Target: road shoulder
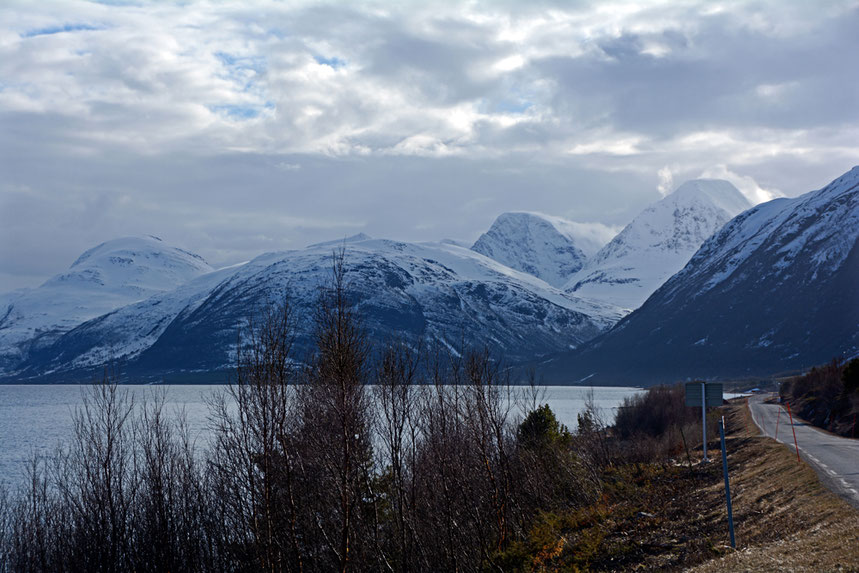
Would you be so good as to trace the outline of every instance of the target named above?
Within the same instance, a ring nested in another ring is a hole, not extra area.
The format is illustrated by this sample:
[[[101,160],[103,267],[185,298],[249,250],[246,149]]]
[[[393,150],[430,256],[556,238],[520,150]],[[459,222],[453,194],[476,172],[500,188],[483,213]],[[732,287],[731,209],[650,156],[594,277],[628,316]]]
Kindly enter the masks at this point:
[[[812,467],[825,486],[859,510],[859,486],[855,475],[845,475],[855,472],[853,465],[859,466],[859,442],[848,439],[815,426],[800,418],[794,417],[794,424],[797,430],[799,448],[802,459]],[[773,413],[778,404],[763,400],[761,396],[752,396],[748,403],[753,422],[760,431],[760,435],[773,438],[775,423]],[[795,453],[795,447],[790,429],[787,410],[781,409],[781,430],[777,440]]]
[[[795,453],[784,445],[762,435],[744,401],[738,399],[725,408],[730,434],[728,441],[729,461],[738,550],[691,569],[704,572],[732,570],[771,571],[859,571],[859,512],[823,486],[812,468],[806,463],[797,462]]]

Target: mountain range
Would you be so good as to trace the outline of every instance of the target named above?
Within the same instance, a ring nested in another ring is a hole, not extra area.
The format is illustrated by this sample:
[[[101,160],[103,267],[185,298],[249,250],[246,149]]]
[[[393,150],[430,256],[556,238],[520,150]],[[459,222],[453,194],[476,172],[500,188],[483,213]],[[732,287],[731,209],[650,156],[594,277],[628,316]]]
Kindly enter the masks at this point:
[[[604,304],[574,298],[530,275],[516,271],[466,248],[444,243],[414,244],[360,237],[347,242],[313,245],[303,250],[264,254],[245,264],[200,275],[177,288],[121,307],[71,328],[55,332],[43,342],[26,346],[24,359],[14,365],[14,376],[20,379],[45,377],[60,378],[96,371],[107,361],[119,361],[127,373],[147,377],[175,373],[222,371],[231,368],[239,328],[252,316],[288,296],[300,319],[296,348],[298,357],[310,348],[310,319],[321,286],[326,284],[332,268],[332,251],[344,249],[349,293],[372,339],[380,341],[398,338],[415,345],[420,339],[442,344],[457,352],[463,341],[504,354],[513,363],[575,347],[605,330],[621,317],[617,309]],[[112,241],[99,247],[110,252]],[[121,239],[124,246],[133,239]]]
[[[638,308],[606,333],[571,354],[567,353],[551,361],[544,369],[550,379],[626,384],[632,381],[641,384],[689,378],[740,378],[802,370],[839,358],[859,355],[859,166],[822,188],[793,199],[780,198],[754,207],[732,219],[702,245],[684,268],[674,275]]]
[[[615,236],[606,226],[523,212],[502,214],[471,248],[453,242],[407,243],[358,235],[297,250],[263,254],[244,264],[215,270],[200,257],[151,237],[113,239],[86,252],[69,269],[36,288],[0,296],[0,379],[7,381],[69,381],[89,378],[108,362],[118,362],[132,380],[183,380],[231,370],[242,325],[270,304],[289,297],[298,317],[297,357],[310,350],[310,318],[320,288],[330,277],[333,251],[343,250],[350,294],[372,341],[434,342],[458,352],[463,344],[487,348],[510,365],[536,365],[550,382],[647,383],[690,376],[736,376],[779,371],[828,360],[833,352],[854,352],[857,344],[856,256],[856,168],[823,189],[795,199],[783,199],[753,207],[728,181],[693,180],[643,211]]]

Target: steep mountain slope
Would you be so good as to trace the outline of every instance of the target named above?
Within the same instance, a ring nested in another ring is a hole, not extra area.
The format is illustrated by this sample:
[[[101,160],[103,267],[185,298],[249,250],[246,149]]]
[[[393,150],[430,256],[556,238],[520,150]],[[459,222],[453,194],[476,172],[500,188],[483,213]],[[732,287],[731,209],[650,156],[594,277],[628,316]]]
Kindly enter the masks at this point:
[[[854,356],[859,349],[859,166],[822,189],[794,199],[779,199],[752,208],[733,219],[703,245],[682,271],[671,278],[638,309],[603,336],[547,366],[553,377],[573,381],[588,377],[593,381],[622,383],[668,381],[689,377],[729,377],[767,374],[807,368],[839,356]]]
[[[230,367],[240,325],[263,308],[289,294],[298,317],[303,317],[296,346],[299,357],[310,348],[310,322],[320,286],[330,277],[333,249],[344,247],[349,292],[369,331],[371,339],[380,342],[401,338],[413,343],[420,339],[458,348],[461,341],[480,347],[484,345],[511,364],[577,346],[603,331],[620,318],[619,309],[576,299],[529,275],[508,268],[478,253],[451,244],[414,244],[358,238],[352,241],[312,246],[304,250],[265,254],[243,265],[202,276],[171,292],[161,294],[85,323],[34,353],[19,369],[18,378],[87,370],[109,359],[121,359],[131,375],[154,376],[180,371],[213,371]]]
[[[125,237],[105,242],[85,252],[71,266],[69,270],[50,279],[37,288],[13,293],[0,301],[0,375],[25,357],[33,350],[50,344],[64,333],[85,321],[155,294],[172,290],[195,277],[212,271],[211,267],[199,256],[165,244],[157,237]]]
[[[600,225],[578,223],[537,213],[521,212],[512,212],[499,215],[488,230],[473,244],[472,249],[509,267],[535,276],[556,287],[564,285],[575,272],[581,269],[587,258],[594,255],[611,237],[607,236],[607,228]]]
[[[685,265],[701,244],[733,217],[750,207],[749,201],[728,181],[700,179],[686,182],[671,194],[644,210],[592,258],[563,286],[566,292],[620,306],[631,310],[637,308],[666,280]]]

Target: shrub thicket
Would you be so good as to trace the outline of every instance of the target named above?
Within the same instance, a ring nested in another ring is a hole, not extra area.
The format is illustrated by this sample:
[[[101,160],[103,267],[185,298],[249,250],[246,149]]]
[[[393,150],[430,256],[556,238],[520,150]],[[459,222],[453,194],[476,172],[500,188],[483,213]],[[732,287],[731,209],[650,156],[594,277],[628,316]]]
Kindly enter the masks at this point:
[[[670,386],[661,385],[649,388],[646,392],[625,398],[616,415],[614,427],[618,437],[623,441],[625,459],[645,461],[656,459],[662,456],[679,454],[685,448],[692,448],[701,445],[701,409],[685,406],[685,389],[683,383]],[[716,436],[716,426],[714,421],[708,417],[708,438]]]
[[[840,434],[849,436],[854,433],[853,425],[855,417],[859,414],[859,358],[855,358],[847,362],[836,359],[825,365],[813,368],[804,375],[791,378],[780,385],[780,396],[790,404],[795,413],[815,425]]]
[[[515,411],[519,401],[506,373],[484,352],[426,352],[397,342],[373,351],[349,300],[342,254],[334,259],[332,283],[320,291],[314,318],[315,353],[306,357],[293,356],[295,315],[287,302],[249,323],[238,347],[236,373],[231,385],[211,402],[212,444],[205,452],[196,450],[182,419],[165,415],[163,393],[140,405],[109,376],[88,389],[70,441],[50,458],[33,460],[27,486],[10,495],[0,491],[0,571],[462,571],[501,570],[508,548],[522,539],[546,511],[566,511],[592,503],[601,492],[596,456],[558,423],[548,406],[534,406],[521,425]]]

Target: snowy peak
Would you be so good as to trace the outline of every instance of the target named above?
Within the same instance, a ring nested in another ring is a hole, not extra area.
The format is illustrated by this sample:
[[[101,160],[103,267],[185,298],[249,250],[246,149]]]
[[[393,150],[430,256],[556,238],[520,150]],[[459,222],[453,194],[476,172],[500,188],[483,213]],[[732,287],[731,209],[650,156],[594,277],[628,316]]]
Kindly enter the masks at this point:
[[[170,291],[213,269],[199,256],[165,244],[157,237],[126,237],[105,242],[87,251],[77,259],[67,271],[48,280],[39,287],[5,298],[0,314],[0,372],[8,360],[19,360],[36,345],[48,343],[54,338],[88,320],[158,293]]]
[[[707,278],[698,291],[703,292],[723,284],[746,279],[748,265],[753,259],[766,267],[765,280],[788,280],[798,288],[803,284],[810,283],[839,269],[850,254],[859,239],[859,167],[855,167],[822,189],[791,199],[782,198],[758,205],[732,220],[703,245],[677,279],[670,282],[672,286],[692,279],[693,275]]]
[[[714,179],[697,179],[688,181],[679,186],[675,191],[666,197],[667,201],[677,204],[691,204],[697,201],[711,204],[735,216],[752,206],[746,198],[734,185],[727,181]]]
[[[535,276],[556,287],[560,287],[576,272],[581,269],[586,260],[610,239],[611,231],[603,225],[578,223],[537,213],[525,212],[511,212],[499,215],[490,228],[474,244],[471,249],[514,269]]]
[[[88,250],[75,261],[67,272],[49,279],[41,286],[49,288],[65,288],[72,285],[116,292],[125,292],[132,296],[139,296],[172,289],[195,277],[213,270],[203,258],[190,252],[167,245],[159,238],[152,236],[140,237],[126,237],[110,240]]]
[[[701,244],[730,219],[751,206],[740,191],[729,182],[720,180],[693,180],[683,184],[673,193],[647,208],[630,222],[621,233],[596,255],[595,262],[623,256],[627,253],[636,254],[647,251],[659,253],[671,252],[691,255]]]
[[[631,379],[667,382],[687,378],[766,376],[791,371],[800,371],[840,356],[857,356],[859,344],[859,168],[854,168],[822,189],[791,199],[783,198],[761,204],[738,215],[705,242],[686,265],[651,296],[646,303],[566,362],[559,362],[557,371],[569,376],[594,375],[602,381]]]
[[[610,242],[597,253],[565,286],[565,291],[632,309],[637,308],[667,279],[682,268],[703,243],[733,217],[751,206],[739,190],[727,181],[702,179],[685,182],[673,193],[647,208],[634,219]]]

